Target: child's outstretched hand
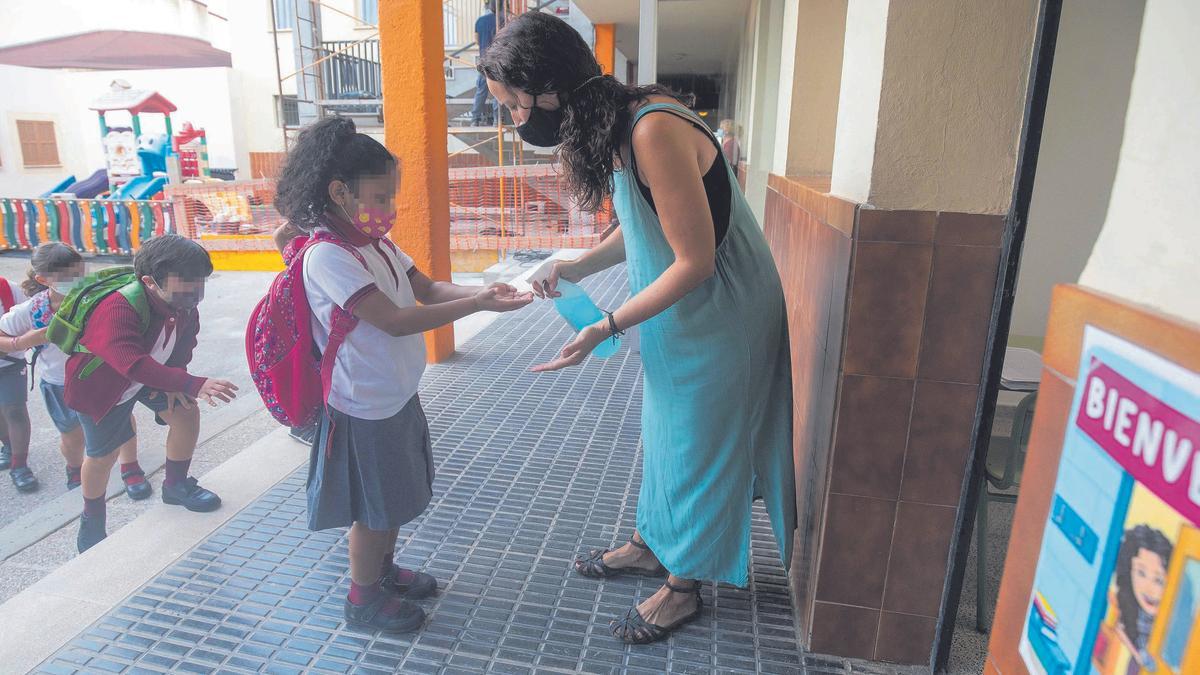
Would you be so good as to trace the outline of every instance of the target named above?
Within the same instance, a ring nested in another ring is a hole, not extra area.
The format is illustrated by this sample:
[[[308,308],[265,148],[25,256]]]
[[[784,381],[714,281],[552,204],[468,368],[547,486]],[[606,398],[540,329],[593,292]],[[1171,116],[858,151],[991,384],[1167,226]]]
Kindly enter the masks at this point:
[[[530,292],[520,293],[512,286],[504,283],[494,283],[476,293],[475,300],[477,307],[483,311],[506,312],[522,308],[531,303],[534,295]]]
[[[211,406],[217,406],[217,400],[229,402],[236,398],[236,392],[239,388],[230,381],[209,378],[205,380],[198,394],[198,398],[203,400]]]

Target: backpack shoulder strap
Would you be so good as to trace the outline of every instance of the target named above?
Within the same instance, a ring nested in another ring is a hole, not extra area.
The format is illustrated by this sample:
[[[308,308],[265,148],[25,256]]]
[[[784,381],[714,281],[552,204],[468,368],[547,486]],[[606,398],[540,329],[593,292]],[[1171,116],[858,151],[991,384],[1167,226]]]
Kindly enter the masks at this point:
[[[148,300],[145,294],[145,288],[139,279],[135,279],[122,287],[118,291],[134,309],[138,315],[141,329],[140,332],[144,333],[148,330],[150,322],[150,309]]]
[[[354,246],[344,239],[326,230],[316,230],[307,243],[305,248],[324,242],[334,244],[348,252],[367,269],[367,264],[365,259],[361,252]]]
[[[0,302],[3,306],[3,311],[7,311],[11,309],[15,303],[15,297],[10,283],[7,278],[0,277]]]

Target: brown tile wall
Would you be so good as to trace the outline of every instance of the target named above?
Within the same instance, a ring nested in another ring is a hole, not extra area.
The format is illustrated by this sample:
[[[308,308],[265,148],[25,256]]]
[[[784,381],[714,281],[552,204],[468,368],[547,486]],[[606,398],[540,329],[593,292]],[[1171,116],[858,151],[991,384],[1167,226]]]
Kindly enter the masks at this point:
[[[786,288],[792,337],[799,527],[792,577],[798,619],[811,651],[848,657],[911,664],[929,663],[972,431],[1003,230],[1002,216],[869,209],[829,196],[827,180],[771,177],[765,228]]]
[[[842,341],[842,330],[851,251],[850,228],[839,229],[828,222],[830,199],[824,193],[829,186],[771,176],[769,186],[764,229],[776,258],[787,298],[792,349],[795,466],[798,489],[798,530],[790,578],[803,635],[808,633],[813,606],[817,547],[808,543],[818,541],[825,498],[829,452]],[[842,206],[843,222],[847,220]]]
[[[853,607],[867,634],[848,644],[832,627],[814,621],[811,649],[844,656],[919,665],[930,661],[971,438],[1000,251],[1002,216],[858,209],[840,390],[829,481],[828,512],[817,579],[817,606]]]

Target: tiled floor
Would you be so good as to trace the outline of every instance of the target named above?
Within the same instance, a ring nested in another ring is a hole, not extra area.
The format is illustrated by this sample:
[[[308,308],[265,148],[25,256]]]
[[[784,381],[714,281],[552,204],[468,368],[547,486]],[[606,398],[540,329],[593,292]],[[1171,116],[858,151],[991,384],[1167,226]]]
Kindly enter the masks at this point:
[[[448,364],[429,369],[421,394],[431,422],[438,473],[431,508],[400,532],[398,563],[431,571],[444,585],[443,592],[423,604],[432,619],[419,634],[395,637],[358,632],[341,621],[348,562],[344,530],[309,532],[305,526],[304,472],[283,481],[42,665],[39,672],[182,672],[627,673],[848,672],[845,664],[808,659],[805,667],[797,650],[785,577],[764,514],[756,512],[751,588],[705,587],[706,615],[662,645],[625,647],[609,635],[607,622],[656,588],[655,580],[621,579],[598,582],[573,575],[569,564],[580,551],[628,538],[634,525],[640,471],[639,422],[641,392],[638,356],[626,348],[613,358],[555,375],[531,375],[527,368],[554,355],[571,334],[547,303],[498,319]],[[622,274],[616,269],[587,284],[601,306],[614,306],[625,293]]]

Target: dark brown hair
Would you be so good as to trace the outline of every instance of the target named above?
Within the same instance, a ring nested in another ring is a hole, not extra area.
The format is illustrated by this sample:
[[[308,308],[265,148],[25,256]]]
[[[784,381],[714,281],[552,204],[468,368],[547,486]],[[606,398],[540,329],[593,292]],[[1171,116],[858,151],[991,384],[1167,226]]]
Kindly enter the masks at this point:
[[[36,276],[48,276],[68,269],[83,262],[82,256],[73,248],[63,243],[57,242],[47,242],[37,247],[31,257],[31,265],[26,279],[22,281],[21,287],[26,296],[30,297],[48,288],[37,280]]]
[[[498,34],[480,61],[478,70],[489,79],[533,95],[557,92],[564,115],[557,156],[564,168],[568,187],[584,210],[597,210],[613,190],[612,175],[631,120],[630,104],[653,95],[663,95],[683,100],[681,96],[660,85],[638,86],[625,85],[610,75],[601,76],[601,69],[592,52],[577,31],[564,21],[550,14],[532,10],[510,21]]]

